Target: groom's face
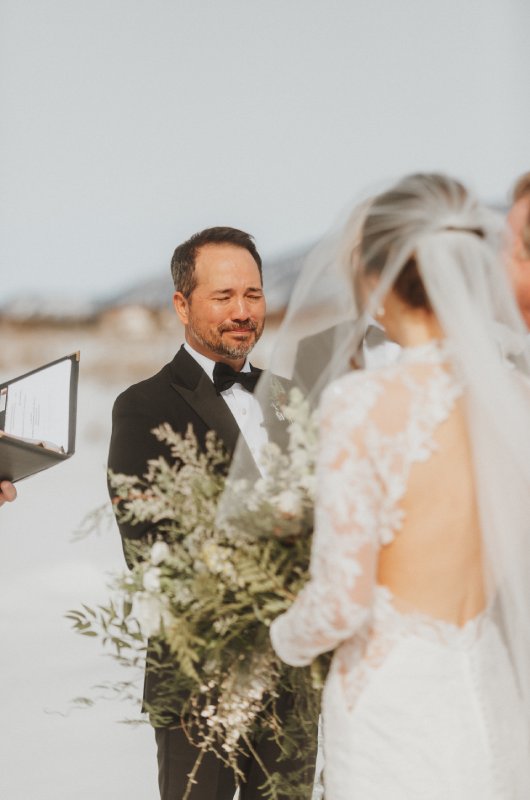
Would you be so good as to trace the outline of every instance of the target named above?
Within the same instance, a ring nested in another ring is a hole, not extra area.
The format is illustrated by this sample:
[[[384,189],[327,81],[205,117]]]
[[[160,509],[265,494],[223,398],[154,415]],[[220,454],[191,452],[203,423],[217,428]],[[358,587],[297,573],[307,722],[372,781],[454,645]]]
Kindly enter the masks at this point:
[[[263,332],[265,313],[265,302],[259,269],[252,255],[244,248],[228,244],[210,244],[202,247],[196,255],[195,270],[196,287],[187,299],[179,291],[174,294],[174,302],[177,313],[186,328],[186,339],[195,350],[212,359],[225,361],[237,367],[242,365]]]

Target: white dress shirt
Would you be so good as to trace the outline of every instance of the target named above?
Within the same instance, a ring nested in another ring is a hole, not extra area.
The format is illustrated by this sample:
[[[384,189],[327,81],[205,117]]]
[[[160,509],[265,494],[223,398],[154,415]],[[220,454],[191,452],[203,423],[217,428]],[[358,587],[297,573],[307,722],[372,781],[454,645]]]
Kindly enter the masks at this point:
[[[262,408],[254,395],[240,384],[236,382],[228,389],[221,392],[221,396],[230,409],[260,471],[263,474],[260,458],[264,446],[269,441],[264,423]],[[213,382],[213,372],[216,362],[193,349],[186,341],[183,346]],[[250,372],[251,368],[247,357],[241,372]]]

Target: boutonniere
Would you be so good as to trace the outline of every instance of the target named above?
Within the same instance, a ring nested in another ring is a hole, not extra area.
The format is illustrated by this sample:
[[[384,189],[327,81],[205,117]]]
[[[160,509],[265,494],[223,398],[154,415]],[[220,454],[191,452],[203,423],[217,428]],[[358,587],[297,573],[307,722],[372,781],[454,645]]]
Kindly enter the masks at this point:
[[[272,407],[275,413],[276,417],[279,421],[284,422],[286,419],[285,415],[283,414],[282,409],[279,403],[278,402],[273,400],[271,403],[271,407]]]
[[[270,383],[270,390],[271,396],[270,403],[277,419],[281,422],[285,422],[287,418],[284,412],[285,406],[288,401],[286,389],[279,379],[273,376]]]

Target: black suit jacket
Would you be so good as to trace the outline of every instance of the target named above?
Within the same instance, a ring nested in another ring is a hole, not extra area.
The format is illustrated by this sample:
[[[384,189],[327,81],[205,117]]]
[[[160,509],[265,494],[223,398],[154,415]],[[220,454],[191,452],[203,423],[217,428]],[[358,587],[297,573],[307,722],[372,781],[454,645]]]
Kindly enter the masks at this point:
[[[108,466],[111,472],[142,476],[146,472],[148,460],[163,456],[168,462],[172,462],[170,450],[165,444],[158,441],[151,431],[163,423],[169,423],[175,431],[184,435],[191,424],[200,446],[204,444],[206,432],[214,430],[223,442],[229,456],[233,454],[240,432],[236,421],[225,401],[216,391],[212,381],[191,355],[182,347],[171,362],[167,364],[153,377],[133,385],[119,395],[114,404]],[[156,524],[144,523],[135,525],[118,522],[127,563],[131,567],[131,561],[127,551],[127,541],[143,538],[147,533],[156,533]],[[147,672],[143,698],[149,703],[155,700],[158,681],[153,673]],[[112,490],[109,484],[109,492],[113,500]],[[256,466],[256,478],[260,475]]]
[[[223,398],[217,394],[212,382],[195,360],[185,349],[181,348],[172,361],[153,377],[131,386],[117,398],[113,411],[113,425],[108,464],[111,471],[140,476],[144,474],[148,460],[162,455],[171,462],[170,448],[156,440],[150,431],[166,421],[175,431],[185,434],[190,422],[200,444],[204,443],[206,433],[213,429],[222,440],[229,455],[233,454],[240,433],[238,425]],[[260,748],[260,756],[268,772],[278,770],[287,775],[304,767],[307,771],[307,782],[311,784],[316,753],[316,727],[309,735],[301,754],[292,754],[286,760],[272,739],[265,738],[263,746],[256,742],[252,746]],[[165,718],[163,722],[154,720],[154,724],[178,728],[181,723],[178,708],[164,708],[164,675],[148,669],[144,689],[144,708],[156,707],[157,711],[164,710]],[[277,398],[271,397],[271,403],[262,408],[269,435],[281,446],[287,442],[287,427],[278,412]],[[250,800],[264,797],[263,793],[255,787],[263,781],[262,769],[251,758],[241,766],[248,782],[241,794]],[[179,758],[168,757],[160,762],[161,774],[171,777],[184,793],[188,778]],[[138,539],[151,531],[156,533],[156,525],[144,525],[118,524],[124,545],[130,539]],[[201,797],[221,797],[217,792],[217,771],[212,772],[210,763],[209,772],[201,777]],[[290,693],[283,693],[279,701],[282,718],[288,719],[294,700]],[[194,750],[190,765],[195,759],[195,749],[185,736],[178,742],[181,750],[189,748]],[[151,647],[146,656],[151,663],[156,662],[156,657]],[[285,393],[289,385],[282,381],[279,388],[281,393]],[[260,474],[256,466],[256,478]],[[215,758],[216,770],[219,762]]]
[[[108,466],[113,472],[142,476],[146,470],[148,460],[162,456],[172,463],[168,446],[158,441],[152,433],[153,429],[164,423],[169,423],[175,431],[184,435],[191,424],[200,446],[204,444],[206,433],[211,430],[215,431],[224,444],[229,455],[233,454],[240,432],[236,421],[223,398],[217,394],[213,383],[193,357],[182,347],[171,362],[167,364],[153,377],[133,385],[119,395],[114,404]],[[133,525],[118,523],[125,548],[127,540],[141,538],[149,531],[156,532],[156,527],[151,524]]]

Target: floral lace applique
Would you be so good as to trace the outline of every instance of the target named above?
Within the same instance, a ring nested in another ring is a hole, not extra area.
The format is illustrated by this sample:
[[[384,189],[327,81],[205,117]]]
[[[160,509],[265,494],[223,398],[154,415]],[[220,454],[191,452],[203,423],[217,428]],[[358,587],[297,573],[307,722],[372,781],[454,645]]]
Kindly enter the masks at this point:
[[[437,619],[418,611],[401,612],[395,607],[393,595],[386,586],[375,585],[372,614],[369,625],[346,641],[341,643],[337,650],[332,669],[337,671],[342,687],[343,695],[348,709],[352,710],[358,699],[378,670],[385,662],[396,644],[406,636],[414,636],[441,644],[452,649],[465,650],[472,648],[486,626],[490,624],[491,614],[489,609],[482,612],[460,627],[445,620]]]
[[[276,650],[282,659],[293,665],[308,664],[316,655],[341,645],[337,665],[359,659],[367,644],[376,598],[376,571],[380,547],[391,542],[404,523],[404,513],[400,504],[405,494],[412,463],[427,460],[436,448],[434,434],[438,426],[446,419],[463,389],[443,364],[446,355],[442,347],[430,347],[406,351],[402,362],[384,369],[350,374],[333,383],[324,394],[321,406],[321,446],[317,469],[317,496],[310,580],[288,611],[272,624],[271,635]],[[376,653],[386,654],[393,638],[379,637],[370,646],[374,654],[367,660],[374,665],[380,663]]]

